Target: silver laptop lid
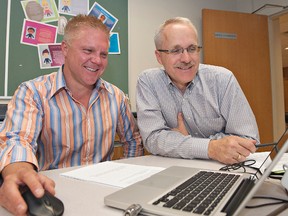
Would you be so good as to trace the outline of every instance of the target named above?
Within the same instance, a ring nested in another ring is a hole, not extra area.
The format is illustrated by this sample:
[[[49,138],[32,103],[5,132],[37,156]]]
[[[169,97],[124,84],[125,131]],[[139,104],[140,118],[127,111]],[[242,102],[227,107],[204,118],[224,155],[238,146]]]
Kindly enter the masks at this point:
[[[286,130],[277,143],[276,143],[270,147],[271,149],[269,156],[272,160],[272,161],[269,165],[265,170],[265,171],[262,176],[258,170],[254,175],[257,176],[256,183],[255,185],[242,202],[239,206],[235,212],[235,215],[238,215],[240,212],[247,204],[255,194],[259,188],[260,188],[263,183],[270,175],[275,166],[276,166],[285,153],[287,152],[288,148],[288,139],[287,141],[288,135],[287,128]],[[267,157],[266,160],[268,159]]]

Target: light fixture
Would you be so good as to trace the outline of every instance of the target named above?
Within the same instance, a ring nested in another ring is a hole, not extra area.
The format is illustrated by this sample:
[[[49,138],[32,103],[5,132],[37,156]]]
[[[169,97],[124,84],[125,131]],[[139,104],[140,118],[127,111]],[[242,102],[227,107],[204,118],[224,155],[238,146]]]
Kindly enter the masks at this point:
[[[266,4],[256,10],[251,13],[253,14],[259,11],[268,6],[271,7],[279,7],[283,9],[287,8],[288,6],[285,6],[273,4]]]

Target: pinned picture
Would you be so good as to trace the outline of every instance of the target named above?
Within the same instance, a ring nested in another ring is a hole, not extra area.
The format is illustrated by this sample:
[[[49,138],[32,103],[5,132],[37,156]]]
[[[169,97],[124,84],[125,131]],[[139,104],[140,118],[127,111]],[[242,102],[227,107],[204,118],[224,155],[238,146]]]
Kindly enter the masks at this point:
[[[88,14],[89,8],[89,0],[59,0],[58,3],[58,9],[59,13],[73,15],[84,14]]]
[[[30,20],[24,19],[23,23],[21,41],[19,41],[23,44],[29,45],[36,46],[39,44],[48,43],[55,43],[57,38],[57,27],[52,25],[45,24],[43,23]]]
[[[62,66],[64,63],[64,57],[62,53],[61,47],[61,43],[58,43],[54,44],[39,44],[38,47],[38,52],[40,67],[42,69],[54,68],[58,68]]]
[[[119,37],[119,33],[116,33],[114,32],[110,34],[110,41],[109,54],[121,54],[120,48]]]
[[[89,13],[89,15],[91,15],[95,16],[99,19],[107,26],[110,31],[112,31],[118,21],[119,20],[115,17],[99,4],[96,2],[95,2],[92,7]]]
[[[21,1],[22,7],[26,18],[32,20],[40,22],[44,22],[46,23],[50,22],[57,21],[59,17],[59,15],[55,1],[56,0],[24,0],[26,1]]]
[[[37,1],[33,0],[28,0],[30,1],[21,1],[22,7],[26,18],[31,20],[38,21],[42,21],[44,17],[44,11],[42,7]]]

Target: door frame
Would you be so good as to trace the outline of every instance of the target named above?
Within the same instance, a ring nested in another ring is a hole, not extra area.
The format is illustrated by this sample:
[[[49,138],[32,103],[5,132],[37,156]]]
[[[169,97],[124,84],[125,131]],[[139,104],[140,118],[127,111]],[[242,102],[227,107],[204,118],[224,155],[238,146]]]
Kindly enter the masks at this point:
[[[278,13],[268,16],[269,39],[270,53],[271,80],[272,94],[272,99],[273,121],[273,133],[274,143],[278,140],[283,133],[286,128],[285,117],[282,113],[286,114],[285,113],[284,88],[282,55],[281,47],[280,30],[280,24],[279,19],[281,15],[288,14],[288,8]]]

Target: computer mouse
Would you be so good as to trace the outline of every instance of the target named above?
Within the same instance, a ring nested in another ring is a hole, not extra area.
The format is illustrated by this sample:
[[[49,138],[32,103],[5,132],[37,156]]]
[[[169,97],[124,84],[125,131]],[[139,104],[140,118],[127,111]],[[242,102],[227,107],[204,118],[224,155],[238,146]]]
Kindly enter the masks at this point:
[[[45,191],[44,196],[40,198],[35,197],[28,187],[26,185],[24,190],[23,188],[22,191],[22,195],[28,206],[28,215],[31,216],[59,216],[63,215],[64,211],[64,205],[62,201],[48,192],[49,191]]]

